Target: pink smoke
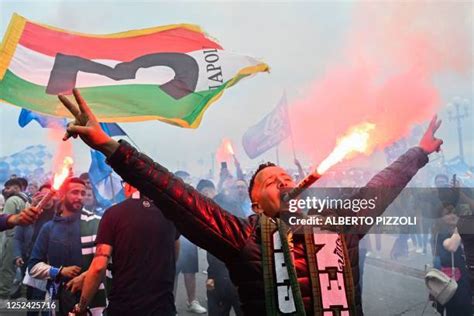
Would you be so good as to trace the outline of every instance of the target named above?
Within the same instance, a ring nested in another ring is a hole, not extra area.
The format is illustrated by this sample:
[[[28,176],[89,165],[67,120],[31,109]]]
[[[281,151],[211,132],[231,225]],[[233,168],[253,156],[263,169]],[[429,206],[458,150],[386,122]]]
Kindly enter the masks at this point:
[[[54,172],[58,172],[63,164],[65,156],[73,157],[72,141],[61,141],[64,135],[65,129],[61,126],[50,126],[48,129],[48,139],[57,145],[52,162],[52,166],[51,170]]]
[[[216,161],[219,163],[226,162],[229,169],[233,165],[234,161],[233,156],[233,151],[235,147],[229,139],[225,138],[223,138],[219,146],[216,151]]]
[[[407,3],[403,2],[383,3],[366,3],[355,4],[353,23],[347,36],[346,48],[335,62],[330,63],[325,74],[310,85],[304,98],[293,102],[289,109],[297,151],[310,156],[316,164],[326,157],[334,147],[337,139],[353,126],[365,122],[375,123],[376,129],[372,134],[373,140],[377,145],[375,149],[380,149],[407,135],[413,126],[428,121],[439,109],[442,103],[439,91],[434,82],[436,75],[453,72],[464,76],[472,65],[469,46],[471,40],[468,27],[459,22],[467,18],[470,6],[457,3]]]

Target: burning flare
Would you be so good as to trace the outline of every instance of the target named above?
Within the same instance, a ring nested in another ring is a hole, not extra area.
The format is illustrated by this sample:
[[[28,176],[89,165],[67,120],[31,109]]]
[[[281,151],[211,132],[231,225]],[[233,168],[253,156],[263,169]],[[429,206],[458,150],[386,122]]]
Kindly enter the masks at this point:
[[[62,184],[68,176],[70,171],[70,167],[71,167],[73,163],[73,159],[71,157],[67,156],[66,156],[63,161],[63,165],[61,169],[58,173],[55,173],[53,183],[53,188],[55,191],[59,190]]]
[[[226,150],[233,156],[234,156],[234,152],[231,142],[229,140],[225,140],[226,143],[225,144]]]
[[[318,166],[317,171],[318,174],[322,174],[334,165],[340,162],[345,159],[349,155],[353,153],[366,153],[369,149],[369,136],[371,130],[375,129],[375,124],[366,122],[353,127],[348,134],[338,139],[337,145],[326,159]]]
[[[63,161],[63,165],[60,172],[56,173],[55,174],[54,176],[52,189],[46,194],[36,206],[38,212],[41,213],[43,209],[56,193],[58,191],[65,180],[69,175],[70,169],[73,163],[73,159],[71,157],[67,156],[66,156]]]
[[[282,194],[281,199],[282,201],[287,202],[296,197],[309,187],[315,182],[321,178],[322,174],[335,164],[341,161],[351,154],[356,152],[361,153],[368,153],[370,149],[369,144],[369,133],[375,128],[375,124],[366,122],[353,127],[348,134],[338,139],[336,146],[326,159],[321,163],[315,171],[307,176],[302,180],[292,189],[288,192]]]
[[[225,162],[229,165],[231,164],[233,159],[235,159],[235,154],[234,149],[232,145],[232,142],[227,138],[223,138],[220,143],[218,148],[217,148],[215,157],[217,162]]]

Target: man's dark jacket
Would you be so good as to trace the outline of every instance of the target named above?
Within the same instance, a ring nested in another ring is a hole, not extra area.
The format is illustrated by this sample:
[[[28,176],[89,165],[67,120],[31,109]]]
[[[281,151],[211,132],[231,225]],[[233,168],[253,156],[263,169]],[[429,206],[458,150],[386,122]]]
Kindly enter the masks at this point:
[[[200,247],[208,251],[226,264],[233,282],[238,288],[243,311],[245,315],[266,315],[262,264],[260,227],[257,214],[250,216],[246,219],[237,217],[224,210],[212,200],[205,197],[192,187],[185,184],[165,168],[145,155],[138,152],[130,145],[124,141],[120,141],[120,147],[109,157],[108,162],[121,177],[159,205],[164,215],[174,222],[178,230],[187,238]],[[419,146],[411,149],[369,181],[366,187],[391,188],[390,190],[380,190],[376,208],[372,210],[361,210],[358,214],[362,216],[376,216],[381,214],[416,173],[428,160],[426,153]],[[307,315],[313,315],[311,287],[304,246],[304,238],[294,235],[294,251],[295,267]],[[350,259],[355,290],[356,314],[363,315],[359,283],[358,246],[362,234],[349,234],[345,236]]]

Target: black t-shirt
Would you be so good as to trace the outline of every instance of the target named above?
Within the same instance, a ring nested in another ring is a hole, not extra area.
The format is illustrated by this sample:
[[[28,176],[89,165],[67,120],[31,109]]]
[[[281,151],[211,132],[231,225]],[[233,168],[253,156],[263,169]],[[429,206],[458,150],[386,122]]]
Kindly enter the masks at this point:
[[[165,218],[162,213],[152,202],[145,199],[128,199],[112,207],[105,212],[100,223],[96,240],[96,244],[107,244],[112,246],[112,287],[108,295],[109,303],[108,309],[109,315],[154,315],[166,313],[171,314],[175,313],[173,290],[175,271],[175,241],[180,237],[173,223]]]

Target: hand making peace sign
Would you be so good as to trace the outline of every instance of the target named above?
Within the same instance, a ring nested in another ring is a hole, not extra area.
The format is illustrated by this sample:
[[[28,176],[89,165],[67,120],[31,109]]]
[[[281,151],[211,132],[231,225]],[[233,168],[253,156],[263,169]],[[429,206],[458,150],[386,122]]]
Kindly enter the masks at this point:
[[[100,151],[108,157],[118,148],[119,144],[104,132],[101,128],[98,121],[77,89],[73,89],[73,92],[77,105],[70,101],[66,96],[62,95],[57,96],[59,99],[75,118],[73,122],[68,123],[67,131],[62,140],[66,140],[71,136],[75,138],[78,136],[90,147]]]

